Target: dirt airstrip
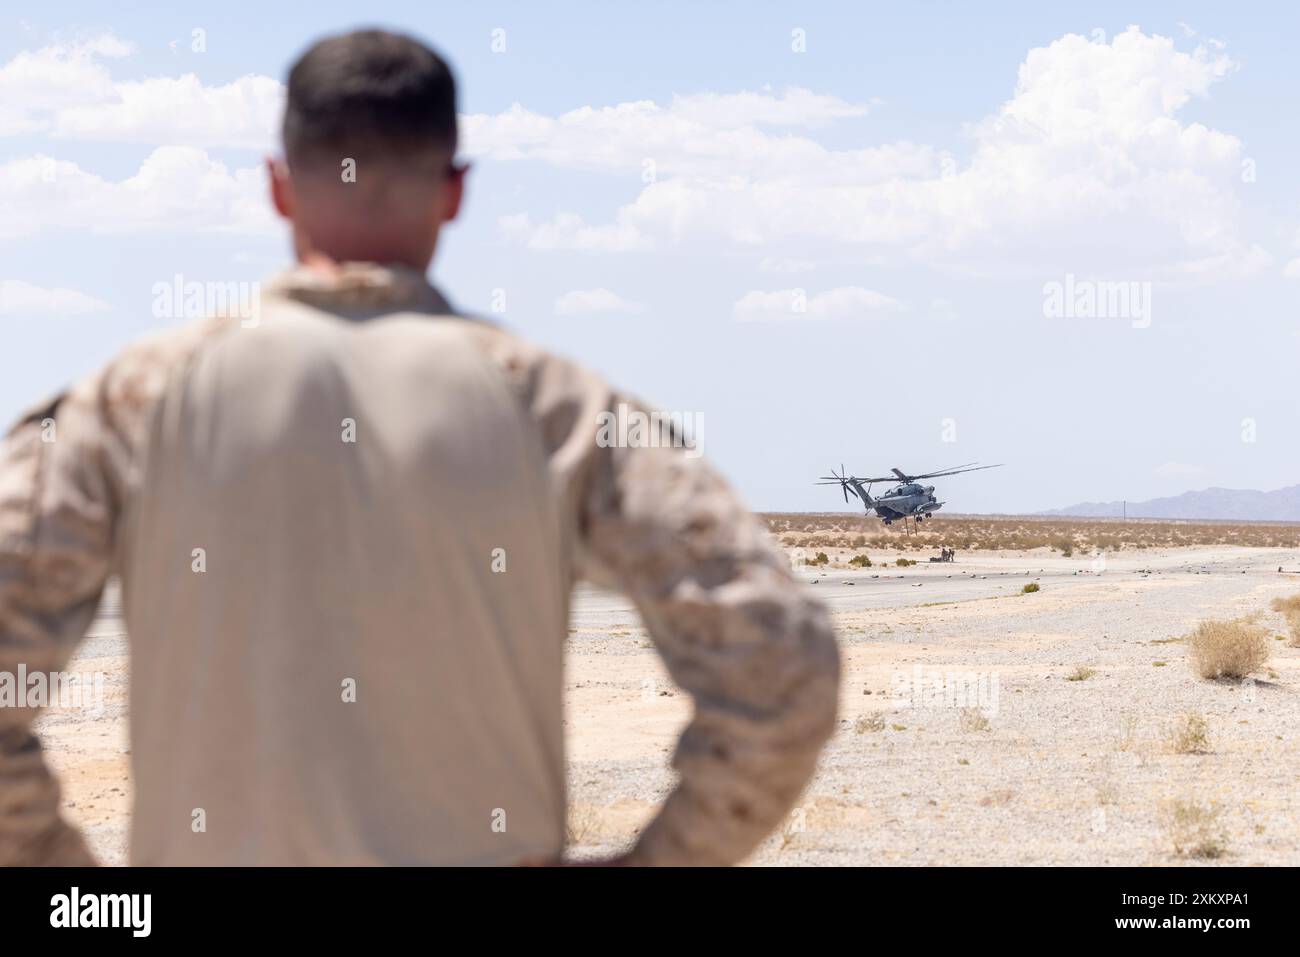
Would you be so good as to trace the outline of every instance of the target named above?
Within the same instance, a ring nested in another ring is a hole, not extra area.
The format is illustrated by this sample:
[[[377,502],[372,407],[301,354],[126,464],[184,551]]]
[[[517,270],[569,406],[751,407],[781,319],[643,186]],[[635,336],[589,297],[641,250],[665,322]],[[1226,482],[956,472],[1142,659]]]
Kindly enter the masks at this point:
[[[786,541],[798,561],[824,550],[827,566],[798,565],[799,573],[832,608],[845,663],[839,728],[806,795],[784,826],[751,858],[755,864],[1072,864],[1077,865],[1300,864],[1300,648],[1290,646],[1284,621],[1268,609],[1272,598],[1300,593],[1300,547],[1213,544],[1063,551],[1060,547],[965,549],[954,563],[928,563],[926,549],[898,547],[898,537],[881,544],[812,546]],[[625,847],[673,783],[668,758],[691,703],[668,679],[634,609],[620,596],[579,588],[568,642],[567,703],[572,853],[581,858]],[[102,711],[54,710],[41,717],[38,730],[63,781],[65,807],[106,863],[125,864],[131,789],[126,728],[127,642],[112,593],[70,669],[104,673],[106,697]],[[1185,636],[1199,620],[1257,614],[1273,636],[1271,660],[1249,682],[1203,680],[1190,669]],[[1180,731],[1199,718],[1204,735],[1190,749]],[[848,567],[850,557],[870,557],[872,567]],[[899,568],[902,555],[922,561]]]

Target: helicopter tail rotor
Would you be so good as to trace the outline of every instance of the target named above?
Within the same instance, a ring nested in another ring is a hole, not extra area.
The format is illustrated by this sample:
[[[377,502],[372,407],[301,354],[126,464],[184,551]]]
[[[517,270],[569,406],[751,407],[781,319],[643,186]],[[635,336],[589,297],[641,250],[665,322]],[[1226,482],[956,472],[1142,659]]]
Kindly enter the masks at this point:
[[[859,492],[855,485],[856,480],[846,472],[842,463],[840,472],[836,473],[832,467],[832,476],[824,476],[815,484],[824,485],[833,485],[838,484],[841,488],[846,505],[850,492],[856,498],[860,498]]]
[[[870,486],[874,479],[862,479],[847,473],[842,463],[839,473],[832,468],[830,476],[822,476],[816,484],[823,485],[840,485],[846,505],[850,494],[861,501],[863,505],[869,512],[874,506],[874,502],[870,494]],[[867,483],[867,488],[863,487],[863,482]]]

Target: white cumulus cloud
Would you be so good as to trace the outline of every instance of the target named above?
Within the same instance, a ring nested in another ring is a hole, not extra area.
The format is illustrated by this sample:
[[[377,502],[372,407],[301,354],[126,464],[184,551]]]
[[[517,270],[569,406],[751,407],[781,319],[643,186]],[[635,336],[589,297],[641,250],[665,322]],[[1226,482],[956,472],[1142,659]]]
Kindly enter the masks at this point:
[[[750,291],[733,305],[732,314],[736,321],[848,320],[877,318],[903,310],[903,304],[892,297],[860,287],[852,286],[835,288],[809,297],[806,290],[795,288],[769,292]]]
[[[283,88],[279,81],[267,76],[249,75],[222,85],[206,86],[192,73],[177,77],[160,77],[114,84],[114,97],[106,102],[79,105],[59,110],[53,117],[50,131],[55,137],[87,140],[179,144],[209,147],[239,147],[264,151],[275,146],[277,128],[283,107]]]
[[[166,146],[153,150],[133,175],[121,180],[106,179],[71,162],[38,155],[0,164],[0,239],[23,237],[49,230],[72,229],[102,233],[143,232],[200,232],[271,233],[275,223],[266,194],[265,173],[260,167],[232,170],[196,147]]]
[[[604,224],[566,214],[546,222],[507,216],[506,233],[537,248],[617,250],[720,240],[782,256],[820,258],[849,246],[866,253],[978,273],[1101,272],[1151,280],[1255,275],[1268,267],[1272,257],[1246,236],[1236,193],[1244,146],[1235,135],[1184,119],[1181,112],[1237,69],[1219,44],[1180,50],[1172,39],[1130,27],[1105,43],[1070,34],[1029,52],[1020,65],[1011,97],[966,130],[971,146],[965,159],[923,144],[896,141],[847,149],[825,146],[807,132],[817,126],[861,116],[869,107],[803,91],[679,97],[665,106],[644,100],[544,117],[517,105],[501,114],[465,118],[470,150],[498,160],[530,159],[573,169],[642,174],[640,194]]]
[[[26,317],[34,317],[80,315],[104,311],[110,308],[108,304],[87,294],[66,288],[45,288],[20,280],[0,280],[0,315]]]
[[[572,316],[606,314],[631,314],[644,312],[646,308],[643,304],[629,301],[604,287],[588,290],[575,290],[565,293],[556,300],[554,308],[555,314],[561,316]]]
[[[524,242],[532,248],[542,250],[624,251],[649,247],[650,243],[633,224],[621,222],[591,226],[576,214],[562,214],[548,223],[538,223],[525,213],[500,217],[499,224],[506,236]]]
[[[22,51],[0,67],[0,135],[41,134],[55,138],[156,144],[267,149],[273,145],[284,98],[284,85],[269,76],[249,75],[224,84],[206,85],[194,74],[127,80],[115,80],[107,62],[131,56],[132,45],[109,33],[76,42],[51,44],[32,51]]]

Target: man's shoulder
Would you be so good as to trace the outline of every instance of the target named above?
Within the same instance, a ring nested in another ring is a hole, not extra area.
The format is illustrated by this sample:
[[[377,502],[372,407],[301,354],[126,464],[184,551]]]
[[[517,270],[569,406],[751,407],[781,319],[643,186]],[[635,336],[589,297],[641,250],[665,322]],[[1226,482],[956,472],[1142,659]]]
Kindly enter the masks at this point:
[[[238,323],[234,320],[206,318],[169,329],[156,331],[131,342],[104,366],[54,394],[48,395],[19,412],[13,423],[14,427],[54,417],[69,406],[82,411],[93,411],[110,419],[150,407],[161,394],[174,370],[187,364],[201,346]]]
[[[604,378],[577,361],[542,347],[492,321],[472,316],[452,317],[513,389],[533,409],[552,406],[557,403],[606,404],[611,390]]]
[[[100,403],[109,414],[129,414],[151,407],[161,396],[172,376],[190,363],[201,348],[240,326],[238,318],[222,316],[202,319],[152,333],[133,342],[124,349],[97,375],[73,388],[72,397],[86,401],[93,400]]]

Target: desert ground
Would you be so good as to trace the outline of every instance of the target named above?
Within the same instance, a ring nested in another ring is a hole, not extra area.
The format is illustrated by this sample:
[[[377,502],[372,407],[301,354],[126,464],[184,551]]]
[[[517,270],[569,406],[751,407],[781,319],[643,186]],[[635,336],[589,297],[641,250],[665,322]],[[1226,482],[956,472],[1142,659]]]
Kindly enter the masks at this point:
[[[832,611],[845,665],[838,729],[808,790],[786,822],[750,859],[758,865],[1259,865],[1300,864],[1300,653],[1284,615],[1270,610],[1271,600],[1300,594],[1300,526],[939,518],[911,538],[853,517],[765,516],[800,576]],[[691,705],[665,673],[635,610],[621,596],[579,587],[570,629],[567,684],[571,854],[581,859],[626,847],[672,785],[671,750]],[[124,864],[131,791],[126,723],[127,646],[115,596],[110,592],[71,669],[107,674],[107,705],[102,714],[53,710],[40,718],[39,731],[64,783],[64,804],[106,863]],[[1189,663],[1188,633],[1202,620],[1251,617],[1267,631],[1270,659],[1245,680],[1201,678]],[[942,544],[959,549],[953,563],[928,562]],[[867,556],[870,568],[849,565],[854,556]]]

